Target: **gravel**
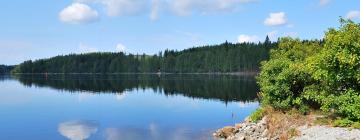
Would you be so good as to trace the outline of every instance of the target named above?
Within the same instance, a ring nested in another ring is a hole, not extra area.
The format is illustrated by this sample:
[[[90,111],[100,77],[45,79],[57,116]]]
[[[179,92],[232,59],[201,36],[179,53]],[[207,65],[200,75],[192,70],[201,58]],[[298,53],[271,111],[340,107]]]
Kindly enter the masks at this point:
[[[356,129],[345,128],[333,127],[321,126],[317,126],[307,127],[305,126],[298,129],[301,131],[301,136],[300,136],[294,139],[297,140],[360,140],[360,130]]]

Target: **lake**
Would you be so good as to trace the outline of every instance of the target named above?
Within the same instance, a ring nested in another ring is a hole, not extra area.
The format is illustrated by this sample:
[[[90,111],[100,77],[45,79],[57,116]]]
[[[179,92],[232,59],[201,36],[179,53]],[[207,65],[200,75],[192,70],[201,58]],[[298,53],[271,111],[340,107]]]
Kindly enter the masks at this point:
[[[7,140],[64,140],[68,139],[75,140],[151,140],[208,140],[213,139],[212,134],[216,129],[240,122],[259,106],[255,96],[258,90],[254,76],[208,75],[153,75],[147,74],[87,75],[42,75],[0,75],[0,140]]]

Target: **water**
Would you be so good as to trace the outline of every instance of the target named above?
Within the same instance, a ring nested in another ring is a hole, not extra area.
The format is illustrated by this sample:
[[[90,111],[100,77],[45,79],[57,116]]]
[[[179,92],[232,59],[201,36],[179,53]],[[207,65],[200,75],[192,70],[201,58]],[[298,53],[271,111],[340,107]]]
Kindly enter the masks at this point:
[[[213,139],[212,134],[216,129],[242,121],[242,120],[259,106],[256,99],[257,86],[253,76],[226,76],[204,75],[88,75],[26,75],[8,76],[1,75],[0,80],[0,140],[7,140],[62,140],[66,139],[77,140],[87,139],[126,140],[180,140]]]

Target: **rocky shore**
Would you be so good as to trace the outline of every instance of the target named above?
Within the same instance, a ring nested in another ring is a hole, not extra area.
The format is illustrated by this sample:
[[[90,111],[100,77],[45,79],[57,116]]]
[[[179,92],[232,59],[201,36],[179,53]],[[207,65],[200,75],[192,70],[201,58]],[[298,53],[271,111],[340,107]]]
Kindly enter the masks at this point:
[[[227,126],[216,131],[213,135],[218,138],[224,140],[284,140],[288,139],[297,140],[360,140],[360,129],[343,128],[326,126],[314,125],[315,126],[309,125],[304,125],[296,128],[296,135],[290,138],[283,138],[277,135],[271,137],[270,135],[267,122],[267,117],[265,117],[256,123],[251,122],[248,118],[242,123],[237,124],[234,126]]]
[[[242,123],[237,124],[234,126],[229,126],[222,128],[218,130],[213,134],[215,137],[227,140],[272,140],[272,139],[268,137],[268,131],[266,121],[267,118],[265,116],[263,119],[256,123],[249,121],[249,119],[244,119],[246,120]]]

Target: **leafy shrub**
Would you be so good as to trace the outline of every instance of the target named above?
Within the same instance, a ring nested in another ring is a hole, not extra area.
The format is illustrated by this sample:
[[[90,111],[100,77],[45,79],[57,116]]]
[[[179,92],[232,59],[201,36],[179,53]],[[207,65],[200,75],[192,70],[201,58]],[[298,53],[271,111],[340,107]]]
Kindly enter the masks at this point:
[[[354,121],[360,121],[360,70],[360,25],[353,22],[340,19],[341,27],[338,29],[330,29],[326,32],[324,48],[317,54],[308,59],[307,64],[308,70],[312,77],[317,83],[308,88],[307,94],[313,92],[310,97],[321,104],[321,109],[325,111],[329,111],[333,110],[342,116]]]
[[[298,110],[299,110],[300,113],[305,115],[308,114],[308,113],[310,110],[308,106],[307,105],[303,105],[301,106],[300,106]]]
[[[350,127],[353,123],[354,122],[346,118],[345,119],[341,119],[335,120],[333,125],[337,127]]]
[[[320,41],[300,41],[299,39],[285,38],[281,38],[279,46],[276,50],[272,50],[270,56],[270,60],[262,63],[261,71],[257,79],[261,89],[261,93],[262,103],[270,105],[277,109],[289,109],[294,107],[299,108],[301,107],[305,113],[307,107],[304,107],[308,101],[302,94],[304,87],[312,82],[311,75],[306,71],[305,64],[305,59],[320,49]]]
[[[319,108],[326,112],[335,113],[348,120],[338,120],[337,125],[348,125],[349,121],[360,121],[360,25],[348,20],[340,19],[341,25],[339,29],[329,29],[326,33],[324,41],[300,41],[299,39],[285,38],[280,39],[279,46],[270,52],[270,60],[263,62],[261,67],[261,71],[257,79],[260,86],[262,103],[273,107],[277,109],[286,110],[292,108],[296,108],[303,113],[307,113],[310,108]]]

